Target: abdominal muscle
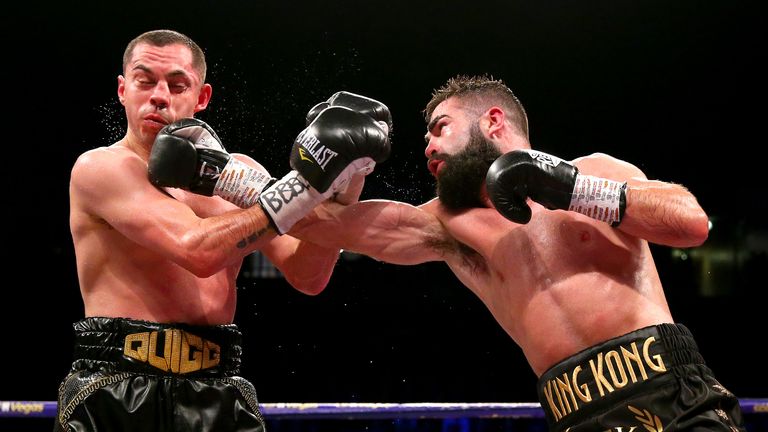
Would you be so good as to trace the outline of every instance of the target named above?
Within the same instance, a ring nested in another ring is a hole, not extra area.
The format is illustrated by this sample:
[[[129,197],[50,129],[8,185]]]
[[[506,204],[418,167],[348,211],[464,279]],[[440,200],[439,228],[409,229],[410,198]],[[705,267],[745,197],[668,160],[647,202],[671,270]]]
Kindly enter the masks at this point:
[[[166,263],[150,273],[121,275],[120,270],[101,273],[93,284],[81,287],[83,294],[86,316],[119,317],[167,323],[184,323],[198,325],[209,325],[230,324],[234,318],[236,295],[234,284],[229,284],[227,275],[222,272],[205,279],[189,277],[185,270],[176,267],[171,263]]]
[[[520,346],[533,370],[539,376],[552,366],[583,350],[612,338],[620,336],[640,328],[664,322],[672,322],[666,304],[659,304],[637,292],[633,287],[617,285],[603,274],[586,274],[572,277],[556,285],[549,286],[538,291],[519,307],[519,315],[515,316],[496,310],[494,314],[504,328]]]
[[[451,232],[484,257],[487,268],[481,273],[470,271],[456,263],[449,263],[459,277],[485,304],[499,323],[523,350],[534,372],[539,376],[553,365],[589,347],[640,328],[672,320],[647,242],[623,234],[605,224],[571,212],[544,210],[536,213],[527,225],[519,225],[503,220],[489,224],[487,213],[473,227],[483,225],[486,229],[482,239],[470,230]]]
[[[86,316],[117,317],[169,323],[184,323],[200,325],[230,324],[234,317],[236,301],[235,284],[239,265],[228,267],[206,278],[199,278],[174,262],[131,241],[104,224],[91,224],[88,229],[77,230],[76,253],[78,257],[78,275]]]

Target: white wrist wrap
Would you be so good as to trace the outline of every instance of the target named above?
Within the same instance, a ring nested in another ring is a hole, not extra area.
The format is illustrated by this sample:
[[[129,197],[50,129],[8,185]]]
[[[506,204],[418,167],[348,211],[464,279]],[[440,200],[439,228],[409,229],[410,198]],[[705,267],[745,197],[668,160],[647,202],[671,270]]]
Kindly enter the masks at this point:
[[[578,212],[593,218],[610,224],[614,226],[618,225],[623,215],[625,204],[625,193],[626,183],[619,182],[603,178],[578,174],[576,178],[571,200],[570,205],[568,210]]]
[[[262,192],[260,199],[261,206],[272,221],[279,234],[285,234],[298,221],[311,211],[321,202],[325,200],[325,196],[313,188],[309,184],[297,171],[293,170]]]
[[[214,188],[214,194],[243,208],[248,208],[256,204],[260,195],[262,190],[268,185],[272,178],[266,171],[253,167],[236,159],[232,156],[224,168]]]

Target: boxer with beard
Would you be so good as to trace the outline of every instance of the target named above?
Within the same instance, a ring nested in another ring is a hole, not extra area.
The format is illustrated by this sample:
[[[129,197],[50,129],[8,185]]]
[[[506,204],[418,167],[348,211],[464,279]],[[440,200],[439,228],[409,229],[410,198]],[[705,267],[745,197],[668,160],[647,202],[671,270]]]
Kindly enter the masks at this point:
[[[473,125],[470,129],[470,136],[465,148],[454,155],[442,154],[436,154],[429,158],[430,162],[443,161],[445,166],[436,177],[436,191],[441,202],[445,207],[458,210],[468,208],[485,206],[480,194],[488,170],[492,163],[501,155],[500,151],[482,135],[477,125]]]
[[[363,201],[350,206],[328,203],[315,209],[314,215],[296,224],[290,234],[316,244],[360,253],[388,263],[410,265],[433,261],[445,262],[461,282],[481,299],[499,324],[521,348],[538,379],[538,395],[552,431],[684,430],[745,431],[737,398],[720,384],[706,365],[688,328],[674,320],[665,299],[664,289],[648,243],[674,247],[696,247],[708,238],[708,217],[694,196],[682,185],[649,179],[637,166],[599,152],[569,162],[530,148],[526,111],[505,83],[485,76],[457,76],[435,91],[426,107],[428,168],[438,181],[438,197],[418,206],[387,200]]]

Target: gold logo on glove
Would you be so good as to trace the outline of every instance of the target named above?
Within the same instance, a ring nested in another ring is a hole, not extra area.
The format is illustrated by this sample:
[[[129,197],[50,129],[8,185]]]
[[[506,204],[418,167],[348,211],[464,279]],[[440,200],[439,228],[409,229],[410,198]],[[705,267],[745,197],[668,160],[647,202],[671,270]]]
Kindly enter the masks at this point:
[[[310,158],[305,155],[305,150],[304,148],[300,148],[299,151],[299,155],[301,160],[305,160],[311,162],[313,162],[313,159]]]
[[[167,329],[161,332],[156,331],[135,333],[127,335],[124,340],[123,354],[127,357],[146,363],[165,372],[184,374],[210,368],[219,365],[221,352],[220,346],[213,342],[204,339],[180,329]],[[162,354],[158,353],[158,349],[162,346]]]
[[[329,162],[335,158],[338,154],[338,152],[329,148],[321,143],[319,139],[313,134],[307,128],[300,133],[296,140],[296,143],[300,144],[299,153],[301,159],[316,163],[324,172]],[[314,159],[309,159],[306,155],[308,152],[312,157]]]

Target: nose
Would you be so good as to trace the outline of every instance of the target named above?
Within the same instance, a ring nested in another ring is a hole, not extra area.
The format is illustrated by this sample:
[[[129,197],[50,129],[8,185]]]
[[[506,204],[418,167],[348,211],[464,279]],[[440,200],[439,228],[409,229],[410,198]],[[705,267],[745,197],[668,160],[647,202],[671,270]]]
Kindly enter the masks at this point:
[[[434,154],[438,152],[437,140],[428,132],[425,136],[425,140],[427,143],[425,150],[425,155],[428,159]]]
[[[150,98],[150,103],[158,109],[164,109],[168,107],[170,98],[170,90],[168,84],[164,81],[159,81],[154,87],[152,94]]]

